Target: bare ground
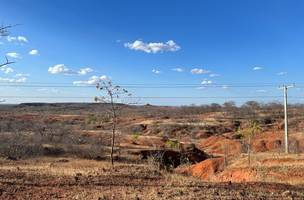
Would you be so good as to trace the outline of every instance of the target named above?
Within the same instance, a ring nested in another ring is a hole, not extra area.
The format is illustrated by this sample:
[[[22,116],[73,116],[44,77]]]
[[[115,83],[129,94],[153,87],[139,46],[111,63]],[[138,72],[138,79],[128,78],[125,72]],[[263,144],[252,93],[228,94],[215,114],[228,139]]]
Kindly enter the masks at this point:
[[[259,183],[207,183],[200,180],[167,172],[160,172],[149,165],[135,164],[125,164],[121,163],[117,164],[114,170],[111,169],[108,162],[104,161],[99,162],[95,161],[66,158],[41,158],[33,160],[14,161],[0,160],[0,199],[63,199],[168,199],[304,199],[304,186],[294,186],[285,184]]]

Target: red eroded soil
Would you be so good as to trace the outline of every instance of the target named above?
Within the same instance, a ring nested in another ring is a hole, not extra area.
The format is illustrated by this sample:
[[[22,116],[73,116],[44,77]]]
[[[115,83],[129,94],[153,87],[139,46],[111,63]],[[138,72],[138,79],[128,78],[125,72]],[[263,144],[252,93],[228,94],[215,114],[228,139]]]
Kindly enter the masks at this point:
[[[233,155],[241,153],[241,143],[238,141],[234,141],[236,140],[229,139],[223,136],[211,136],[210,138],[204,139],[200,142],[199,147],[209,153],[214,154],[224,154],[225,150],[225,147],[227,150],[227,154],[229,155]]]
[[[253,140],[253,151],[258,152],[263,152],[277,150],[281,148],[282,148],[283,142],[283,133],[275,132],[277,133],[270,132],[266,132],[255,136]]]
[[[247,168],[235,168],[231,169],[227,169],[223,172],[217,176],[217,181],[226,182],[230,181],[235,183],[246,182],[254,182],[258,180],[257,173],[255,169]]]
[[[212,158],[191,166],[178,169],[176,171],[179,173],[191,175],[195,177],[197,177],[203,180],[208,181],[213,179],[215,174],[222,171],[224,168],[224,159],[222,158]]]

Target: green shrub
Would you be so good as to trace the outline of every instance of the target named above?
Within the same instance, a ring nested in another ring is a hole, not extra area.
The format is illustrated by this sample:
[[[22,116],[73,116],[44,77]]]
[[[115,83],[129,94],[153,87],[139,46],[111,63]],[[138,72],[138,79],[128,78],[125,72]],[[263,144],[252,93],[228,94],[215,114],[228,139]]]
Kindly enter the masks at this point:
[[[132,139],[134,140],[138,140],[138,139],[140,135],[138,132],[134,132],[132,135]]]

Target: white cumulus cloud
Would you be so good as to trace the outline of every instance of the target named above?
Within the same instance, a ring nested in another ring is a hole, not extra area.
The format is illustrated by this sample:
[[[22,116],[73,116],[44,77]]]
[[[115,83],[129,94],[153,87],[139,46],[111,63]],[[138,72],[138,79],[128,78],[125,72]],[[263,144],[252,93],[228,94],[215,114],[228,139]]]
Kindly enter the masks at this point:
[[[88,73],[93,72],[93,69],[92,69],[88,67],[79,69],[80,70],[76,71],[70,69],[63,64],[58,64],[56,65],[52,66],[54,67],[49,67],[48,72],[51,74],[56,74],[73,75],[86,75]]]
[[[10,52],[10,53],[5,54],[9,57],[16,58],[21,58],[21,57],[18,53],[14,52]]]
[[[17,38],[19,42],[28,42],[27,38],[23,36],[18,36]]]
[[[86,75],[88,73],[93,72],[93,69],[92,69],[88,67],[86,68],[81,68],[77,73],[80,75]]]
[[[48,72],[51,74],[61,74],[59,73],[67,74],[71,72],[71,70],[70,70],[63,64],[58,64],[52,67],[49,67]]]
[[[34,49],[30,51],[29,50],[29,54],[34,56],[39,54],[39,53],[37,49]]]
[[[110,79],[106,76],[107,75],[99,76],[93,75],[95,76],[91,76],[88,80],[80,81],[74,81],[73,84],[76,85],[95,85],[100,82],[109,80]]]
[[[7,36],[7,41],[10,42],[14,42],[27,43],[28,41],[26,37],[22,36],[15,36],[17,37],[11,36]]]
[[[167,52],[171,51],[171,52],[180,50],[181,48],[180,46],[176,44],[173,40],[170,40],[165,43],[161,42],[154,42],[146,43],[140,40],[136,40],[136,41],[129,43],[125,43],[124,46],[129,49],[139,51],[143,51],[147,53],[152,53]]]
[[[254,71],[262,70],[264,68],[260,67],[256,66],[258,67],[254,67],[253,70]]]
[[[162,72],[156,69],[153,69],[152,72],[156,74],[160,74]]]
[[[208,70],[197,68],[193,68],[192,70],[191,68],[191,73],[194,74],[207,74],[211,72]]]
[[[13,42],[17,40],[17,37],[7,36],[7,41],[9,42]]]
[[[205,79],[200,83],[203,85],[209,85],[213,83],[213,81],[206,79]]]

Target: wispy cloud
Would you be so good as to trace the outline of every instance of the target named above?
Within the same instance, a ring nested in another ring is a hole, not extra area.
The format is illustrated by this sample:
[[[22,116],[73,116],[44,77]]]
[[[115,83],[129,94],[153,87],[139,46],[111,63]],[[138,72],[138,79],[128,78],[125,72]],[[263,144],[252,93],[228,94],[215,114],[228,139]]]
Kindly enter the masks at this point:
[[[129,49],[139,51],[143,51],[147,53],[151,53],[168,52],[172,52],[177,51],[181,49],[182,48],[178,45],[172,40],[167,41],[166,43],[160,42],[154,42],[146,43],[140,40],[136,40],[136,41],[129,43],[125,43],[124,46]]]
[[[287,75],[287,72],[281,72],[277,73],[278,76],[282,76]]]
[[[5,67],[0,68],[0,70],[6,74],[13,73],[14,72],[13,68],[7,66],[3,66]]]
[[[29,50],[29,54],[34,56],[39,54],[39,53],[37,49],[34,49],[30,51]]]
[[[0,77],[0,82],[4,82],[17,83],[23,83],[27,81],[27,78],[26,77],[12,78],[6,78]]]
[[[159,74],[162,72],[156,69],[152,69],[152,73]]]
[[[97,76],[95,75],[91,77],[87,80],[75,81],[72,83],[75,85],[94,85],[102,81],[106,81],[110,79],[105,75],[101,76]]]
[[[15,52],[11,52],[6,54],[8,57],[14,58],[18,58],[18,59],[22,57],[17,53]]]
[[[205,79],[200,83],[203,85],[210,85],[214,82],[211,80]]]
[[[211,72],[211,71],[199,68],[193,68],[193,70],[192,68],[190,72],[193,74],[207,74]]]
[[[51,74],[56,74],[73,75],[85,75],[89,73],[94,71],[94,70],[88,67],[79,69],[80,70],[76,71],[70,69],[63,64],[59,64],[55,65],[53,67],[49,67],[48,72]]]
[[[267,91],[268,90],[259,89],[261,90],[256,90],[257,93],[266,93]]]
[[[230,87],[227,85],[222,85],[222,89],[228,89]]]
[[[19,73],[15,75],[16,78],[25,77],[29,77],[30,75],[31,74],[27,74]]]
[[[170,70],[177,72],[183,72],[185,70],[181,68],[173,68]]]
[[[210,74],[209,77],[219,77],[221,75],[219,74]]]
[[[52,93],[56,93],[55,94],[59,93],[59,90],[58,89],[50,88],[39,88],[35,91],[41,92],[45,92],[50,93],[48,92]]]
[[[262,70],[264,68],[262,67],[257,66],[252,69],[254,71]]]
[[[203,86],[202,86],[198,87],[195,89],[202,90],[207,88]]]

